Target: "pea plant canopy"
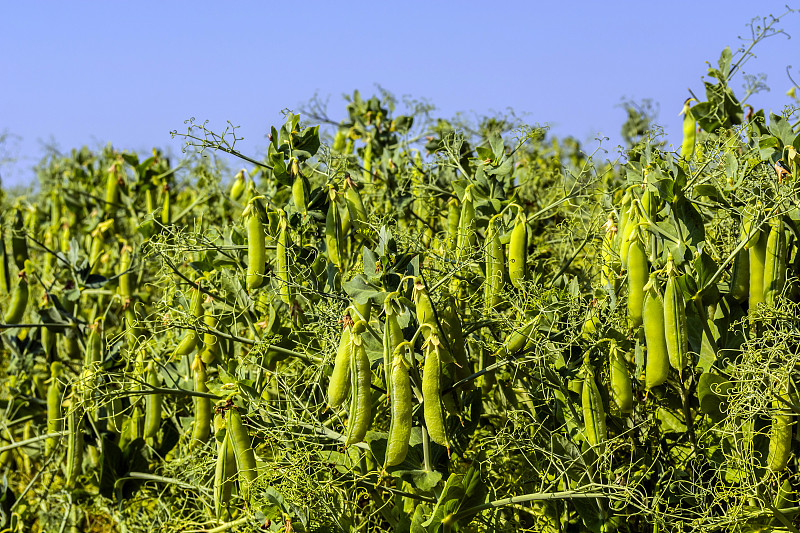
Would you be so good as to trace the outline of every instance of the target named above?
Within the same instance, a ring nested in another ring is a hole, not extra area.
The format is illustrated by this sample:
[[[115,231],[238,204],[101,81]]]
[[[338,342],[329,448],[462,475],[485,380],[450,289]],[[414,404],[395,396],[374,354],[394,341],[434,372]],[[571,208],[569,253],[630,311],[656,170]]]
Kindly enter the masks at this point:
[[[270,131],[268,151],[260,156],[239,154],[233,126],[220,133],[191,120],[182,136],[193,153],[177,166],[157,150],[147,157],[111,148],[48,155],[37,168],[39,187],[25,197],[2,191],[0,399],[0,525],[3,531],[405,531],[434,533],[456,531],[799,531],[800,442],[795,436],[800,402],[800,123],[794,87],[780,115],[745,105],[756,84],[737,97],[731,85],[759,41],[780,32],[777,17],[754,26],[752,45],[733,54],[727,47],[708,71],[704,94],[687,94],[680,150],[672,152],[634,106],[625,129],[628,146],[616,162],[585,153],[574,139],[549,138],[544,128],[525,126],[512,115],[486,118],[476,125],[431,118],[430,106],[409,100],[400,115],[397,100],[386,92],[366,99],[353,92],[343,121],[333,121],[318,100]],[[245,168],[232,173],[215,155],[237,155]]]

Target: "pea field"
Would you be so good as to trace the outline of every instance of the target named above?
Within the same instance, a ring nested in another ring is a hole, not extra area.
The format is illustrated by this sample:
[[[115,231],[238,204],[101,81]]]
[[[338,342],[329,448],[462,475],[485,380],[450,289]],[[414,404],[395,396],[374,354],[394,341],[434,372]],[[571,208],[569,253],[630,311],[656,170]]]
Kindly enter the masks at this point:
[[[271,128],[266,154],[240,154],[235,145],[236,131],[193,121],[172,134],[187,145],[180,162],[156,149],[144,155],[116,147],[48,154],[32,172],[28,191],[0,190],[0,532],[235,532],[239,531],[558,532],[798,531],[800,527],[800,160],[800,100],[791,88],[782,109],[753,109],[740,66],[753,52],[726,48],[709,65],[703,93],[684,95],[682,138],[665,138],[642,109],[631,105],[623,131],[627,146],[612,160],[604,147],[590,153],[573,137],[558,138],[509,114],[469,122],[436,117],[424,103],[351,93],[340,121],[315,102]]]

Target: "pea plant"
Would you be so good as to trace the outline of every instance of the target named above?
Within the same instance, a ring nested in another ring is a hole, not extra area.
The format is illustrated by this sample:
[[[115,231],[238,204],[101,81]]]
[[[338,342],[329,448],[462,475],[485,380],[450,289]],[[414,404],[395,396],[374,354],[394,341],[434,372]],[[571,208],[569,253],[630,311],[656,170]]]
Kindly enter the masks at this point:
[[[795,97],[781,114],[756,111],[735,96],[731,83],[753,49],[726,50],[708,72],[704,96],[690,94],[683,106],[684,128],[677,152],[647,129],[634,136],[617,161],[605,161],[570,138],[557,139],[510,116],[488,117],[474,124],[432,118],[432,109],[412,101],[403,106],[390,94],[348,96],[344,120],[333,120],[319,101],[271,130],[265,155],[241,155],[233,126],[220,133],[192,120],[183,134],[189,155],[176,165],[156,149],[146,157],[111,147],[49,155],[37,168],[39,188],[25,195],[4,195],[0,256],[0,303],[3,313],[0,377],[0,524],[4,531],[548,531],[796,531],[800,521],[796,425],[800,352],[798,227],[800,223],[800,128]],[[753,44],[777,33],[778,17],[754,26]],[[232,172],[216,155],[220,152],[240,158],[245,168]]]

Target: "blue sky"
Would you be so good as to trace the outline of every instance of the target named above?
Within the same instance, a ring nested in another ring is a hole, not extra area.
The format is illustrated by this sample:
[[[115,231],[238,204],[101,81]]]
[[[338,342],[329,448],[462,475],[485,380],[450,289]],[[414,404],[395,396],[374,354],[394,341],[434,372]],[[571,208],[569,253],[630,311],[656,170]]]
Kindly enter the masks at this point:
[[[708,61],[715,62],[727,44],[735,51],[750,34],[751,18],[785,13],[785,0],[707,2],[695,1],[658,2],[471,2],[229,2],[183,1],[93,2],[5,2],[0,28],[0,132],[8,134],[0,147],[0,173],[4,186],[34,180],[31,169],[51,142],[64,151],[86,144],[94,148],[111,141],[117,148],[145,152],[157,146],[179,156],[181,142],[170,138],[170,130],[186,131],[183,122],[191,116],[221,130],[229,119],[245,139],[236,146],[249,155],[260,155],[269,126],[282,124],[281,109],[298,109],[316,93],[329,98],[332,118],[341,119],[344,111],[341,95],[358,89],[368,97],[378,84],[396,95],[425,99],[437,108],[436,115],[450,117],[457,113],[481,115],[511,108],[532,124],[550,124],[554,135],[575,135],[591,151],[598,135],[610,137],[609,149],[621,142],[619,131],[626,114],[619,105],[622,99],[652,99],[660,109],[658,117],[672,144],[680,144],[680,110],[690,88],[701,96]],[[787,16],[780,25],[792,38],[781,35],[766,40],[754,50],[757,56],[742,67],[745,74],[765,74],[770,91],[751,96],[749,104],[778,112],[790,101],[784,94],[791,86],[785,68],[793,63],[792,76],[800,82],[800,13]],[[741,74],[733,82],[734,91],[742,93]],[[792,0],[788,6],[800,9],[800,2]]]

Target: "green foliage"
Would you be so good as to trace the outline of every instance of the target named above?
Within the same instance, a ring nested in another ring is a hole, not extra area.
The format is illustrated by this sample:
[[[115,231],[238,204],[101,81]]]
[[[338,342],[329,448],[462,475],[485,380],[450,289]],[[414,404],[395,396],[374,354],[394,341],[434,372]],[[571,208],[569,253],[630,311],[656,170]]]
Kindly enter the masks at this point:
[[[628,105],[626,160],[601,163],[572,138],[556,139],[509,116],[485,118],[476,125],[430,117],[430,107],[412,101],[402,116],[392,95],[349,96],[344,121],[334,122],[314,103],[311,126],[291,112],[281,127],[272,127],[267,153],[255,158],[238,153],[234,126],[219,134],[191,120],[184,138],[197,151],[176,166],[156,150],[148,157],[108,148],[49,155],[37,168],[40,188],[24,196],[4,197],[0,308],[15,322],[1,325],[0,406],[4,413],[0,446],[0,524],[12,531],[266,530],[271,531],[748,531],[798,527],[795,490],[800,444],[790,437],[799,399],[796,384],[800,360],[798,151],[800,147],[797,113],[746,112],[729,85],[745,57],[725,49],[706,86],[706,98],[686,114],[698,127],[696,150],[678,155],[655,139],[652,108]],[[687,367],[667,369],[666,381],[646,387],[649,336],[631,319],[627,279],[635,267],[651,298],[659,298],[668,277],[686,305],[651,306],[671,313],[667,338],[688,339]],[[385,468],[393,412],[411,413],[407,453]],[[411,385],[411,409],[392,409],[395,371]],[[235,175],[210,155],[215,150],[238,156],[250,166]],[[335,360],[346,391],[333,408],[327,395]],[[747,291],[735,291],[733,263],[749,257]],[[22,313],[6,313],[21,282],[30,292]],[[511,234],[525,268],[509,272]],[[264,241],[263,264],[252,266],[252,241]],[[758,284],[769,256],[770,295]],[[60,393],[56,420],[47,404],[53,390]],[[632,239],[645,257],[626,261]],[[771,224],[783,235],[767,239]]]

